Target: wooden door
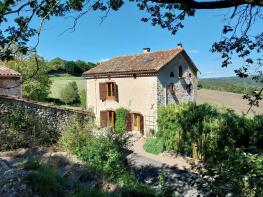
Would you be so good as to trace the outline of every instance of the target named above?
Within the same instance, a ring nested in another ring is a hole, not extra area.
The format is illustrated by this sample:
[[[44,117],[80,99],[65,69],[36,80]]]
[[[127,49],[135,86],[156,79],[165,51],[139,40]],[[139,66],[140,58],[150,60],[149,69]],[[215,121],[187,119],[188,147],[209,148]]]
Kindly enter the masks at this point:
[[[138,114],[133,114],[133,131],[140,131],[141,120],[141,116]]]
[[[113,111],[109,111],[109,117],[108,121],[109,119],[108,125],[112,127],[113,129],[115,126],[115,112]]]

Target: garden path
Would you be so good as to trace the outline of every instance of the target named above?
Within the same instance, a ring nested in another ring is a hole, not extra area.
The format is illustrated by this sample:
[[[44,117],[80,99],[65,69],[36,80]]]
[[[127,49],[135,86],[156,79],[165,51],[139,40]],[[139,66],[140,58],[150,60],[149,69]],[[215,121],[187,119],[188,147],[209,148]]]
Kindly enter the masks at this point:
[[[154,187],[158,187],[159,185],[158,176],[162,173],[166,174],[167,184],[175,190],[178,196],[192,197],[197,196],[207,196],[210,191],[206,191],[206,185],[203,181],[201,176],[193,170],[196,169],[192,166],[196,166],[199,162],[194,162],[189,158],[181,156],[172,157],[171,155],[163,154],[156,155],[148,153],[144,151],[143,146],[147,140],[145,138],[137,136],[133,136],[131,139],[131,145],[130,149],[134,152],[127,157],[128,163],[130,167],[133,171],[139,180]]]

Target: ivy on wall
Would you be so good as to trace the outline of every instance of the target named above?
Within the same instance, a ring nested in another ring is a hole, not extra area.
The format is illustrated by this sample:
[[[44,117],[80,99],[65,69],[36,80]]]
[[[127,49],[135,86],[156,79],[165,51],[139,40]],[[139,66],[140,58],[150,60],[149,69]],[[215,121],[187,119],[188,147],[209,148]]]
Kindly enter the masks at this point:
[[[128,111],[128,110],[124,108],[120,108],[116,110],[116,115],[115,130],[118,133],[124,133],[127,129],[127,125],[126,118]]]

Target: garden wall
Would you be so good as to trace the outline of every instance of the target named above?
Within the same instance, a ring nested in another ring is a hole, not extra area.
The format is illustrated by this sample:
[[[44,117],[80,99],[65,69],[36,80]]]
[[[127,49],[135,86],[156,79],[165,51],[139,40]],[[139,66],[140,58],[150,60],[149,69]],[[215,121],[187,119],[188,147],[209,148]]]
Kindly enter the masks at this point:
[[[86,111],[66,109],[49,105],[45,103],[39,103],[39,102],[12,97],[0,96],[0,132],[5,130],[7,119],[13,111],[21,111],[22,113],[30,115],[34,119],[29,122],[36,122],[38,128],[43,128],[43,130],[54,130],[51,132],[59,132],[59,127],[64,124],[66,124],[69,117],[74,115],[83,120],[92,121],[92,114]]]

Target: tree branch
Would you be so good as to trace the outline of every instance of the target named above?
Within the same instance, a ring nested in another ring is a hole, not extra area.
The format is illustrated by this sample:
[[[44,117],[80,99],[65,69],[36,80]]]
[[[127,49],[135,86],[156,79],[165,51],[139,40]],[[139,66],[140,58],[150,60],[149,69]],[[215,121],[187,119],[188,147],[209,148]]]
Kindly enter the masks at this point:
[[[247,4],[247,5],[262,6],[263,6],[263,0],[229,0],[211,1],[205,1],[187,0],[150,0],[150,1],[158,3],[166,3],[170,4],[173,3],[177,3],[185,5],[189,8],[196,9],[218,9],[234,7]]]

